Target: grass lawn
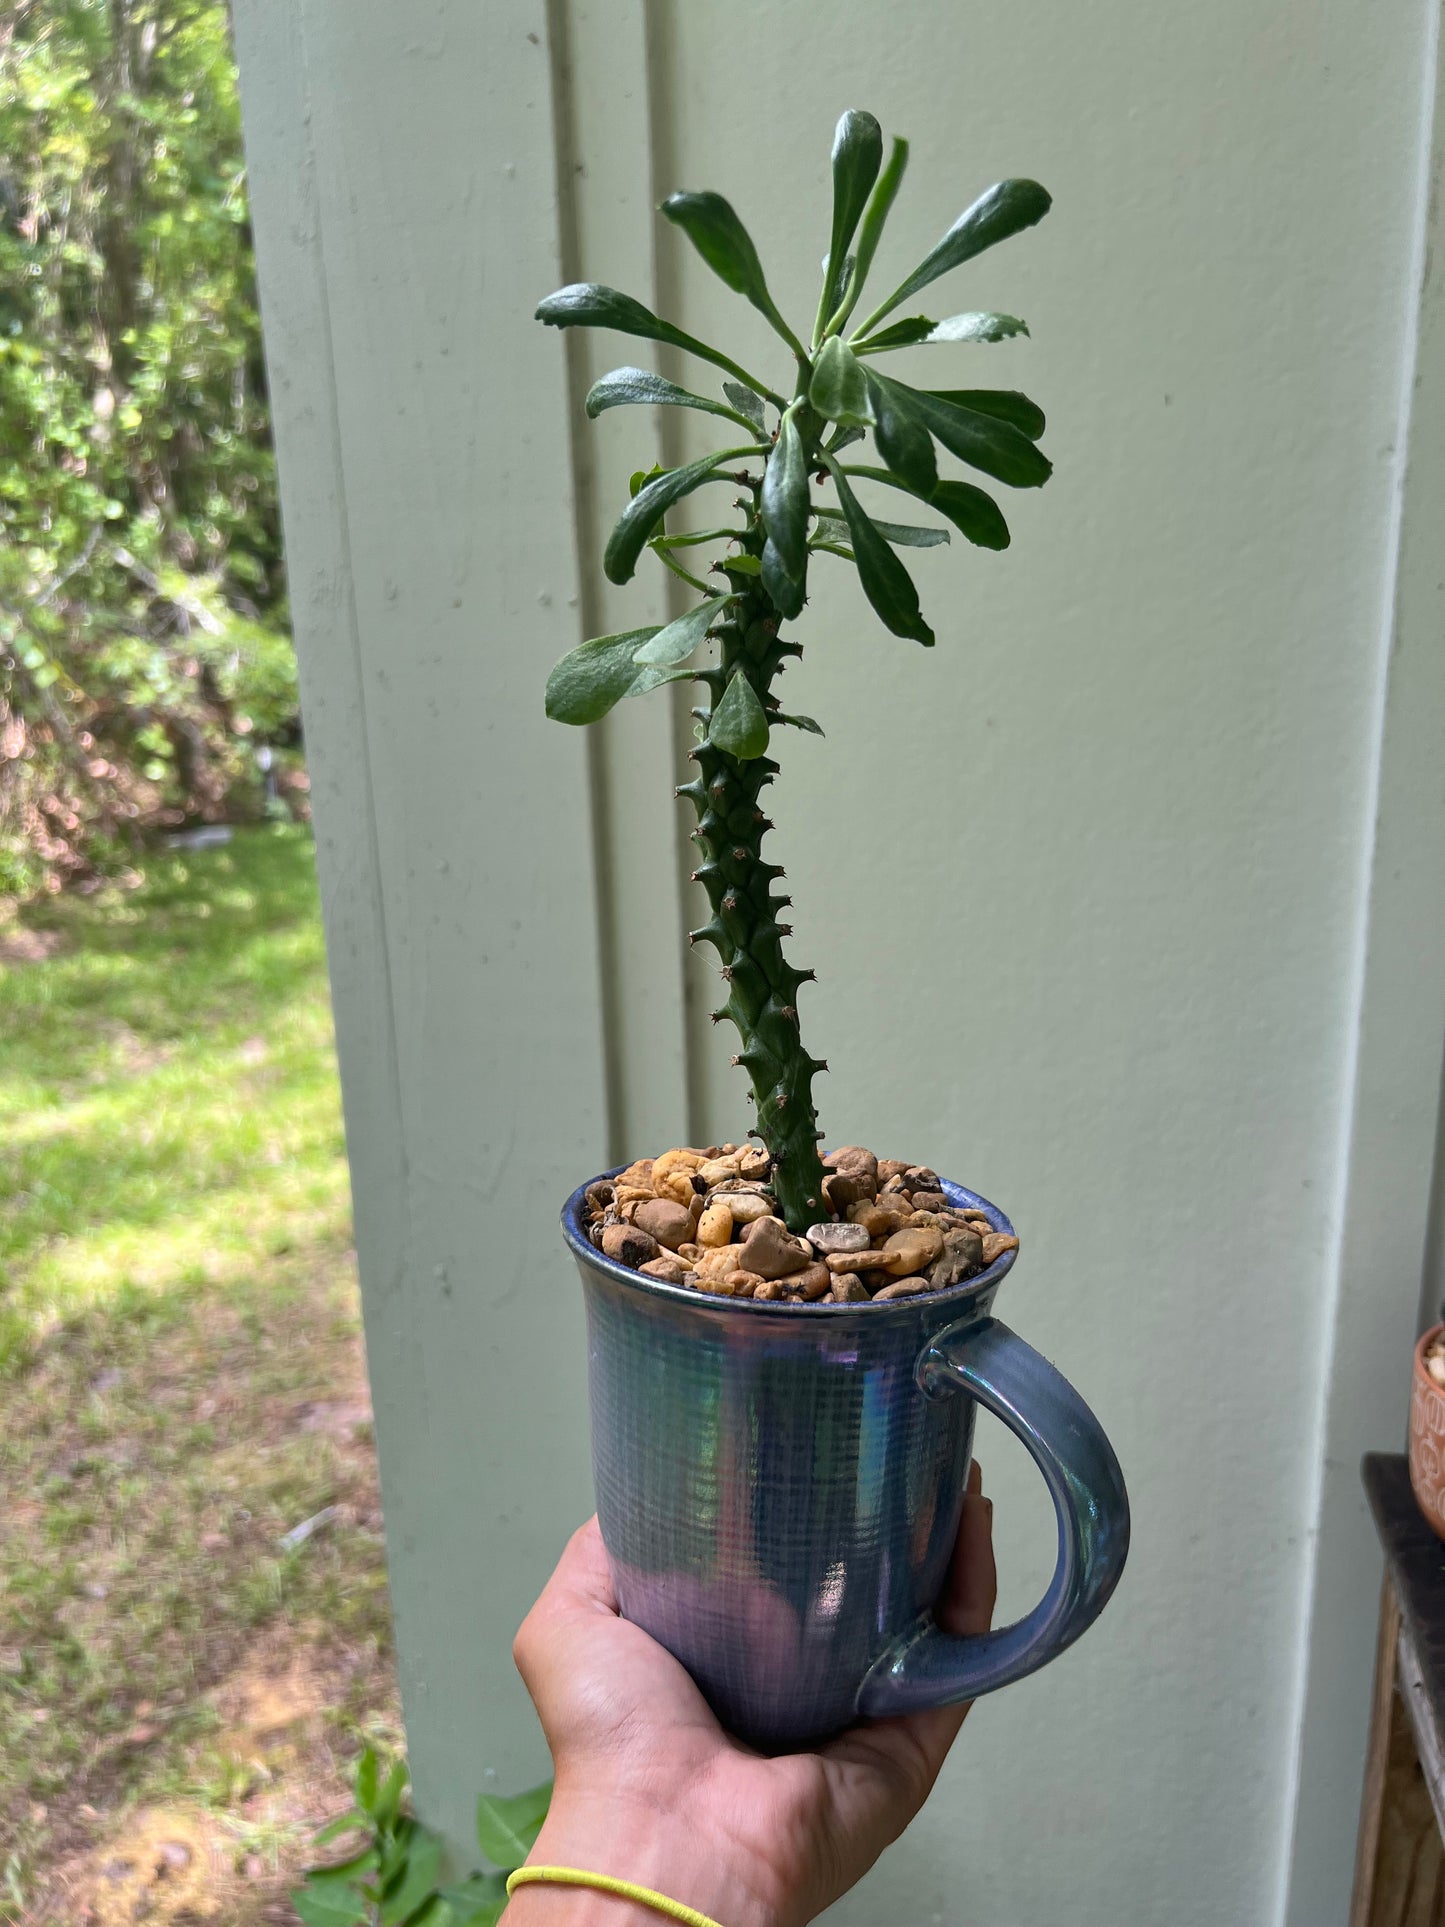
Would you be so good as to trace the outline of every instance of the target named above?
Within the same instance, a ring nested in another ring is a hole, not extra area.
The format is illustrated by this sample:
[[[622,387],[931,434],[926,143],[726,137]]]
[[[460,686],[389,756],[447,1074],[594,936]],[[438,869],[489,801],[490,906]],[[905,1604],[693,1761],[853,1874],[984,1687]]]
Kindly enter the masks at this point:
[[[17,1922],[291,1921],[285,1896],[318,1821],[348,1803],[344,1777],[362,1734],[398,1744],[381,1533],[350,1244],[349,1206],[324,959],[309,837],[287,826],[239,832],[229,847],[154,858],[140,887],[48,901],[1,928],[0,1034],[0,1919]],[[323,1524],[290,1548],[282,1536],[321,1513]]]

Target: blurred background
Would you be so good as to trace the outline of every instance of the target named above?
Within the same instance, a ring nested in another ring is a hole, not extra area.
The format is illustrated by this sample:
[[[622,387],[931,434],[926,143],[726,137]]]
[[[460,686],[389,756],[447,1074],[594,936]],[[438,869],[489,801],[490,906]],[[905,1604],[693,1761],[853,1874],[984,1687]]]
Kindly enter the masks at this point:
[[[399,1744],[379,1512],[350,1244],[350,1213],[227,6],[178,0],[23,0],[0,10],[0,1916],[8,1920],[295,1919],[284,1896],[320,1822],[346,1805],[351,1760],[366,1737]]]

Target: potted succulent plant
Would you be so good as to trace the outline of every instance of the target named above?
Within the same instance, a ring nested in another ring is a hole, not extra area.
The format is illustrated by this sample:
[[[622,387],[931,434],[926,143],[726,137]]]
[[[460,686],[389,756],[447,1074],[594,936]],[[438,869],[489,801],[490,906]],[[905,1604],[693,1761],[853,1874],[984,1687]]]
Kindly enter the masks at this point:
[[[647,550],[702,597],[675,621],[584,641],[557,664],[546,685],[550,717],[590,725],[619,701],[685,678],[700,685],[693,779],[677,792],[692,804],[710,917],[691,937],[716,948],[728,994],[716,1017],[736,1025],[757,1118],[742,1142],[668,1149],[580,1186],[563,1211],[564,1232],[582,1271],[589,1319],[594,1460],[600,1521],[623,1611],[682,1658],[729,1727],[759,1746],[798,1746],[863,1716],[971,1697],[1034,1670],[1085,1630],[1114,1589],[1128,1548],[1128,1507],[1118,1463],[1095,1419],[1060,1374],[990,1314],[1019,1242],[999,1209],[925,1166],[848,1144],[823,1157],[812,1081],[825,1067],[802,1043],[798,995],[813,974],[788,960],[782,869],[765,858],[763,793],[779,771],[769,752],[783,731],[819,726],[781,706],[776,679],[801,648],[782,628],[804,612],[811,561],[821,552],[853,565],[871,608],[893,635],[934,643],[900,550],[948,541],[951,527],[981,548],[1004,549],[1010,533],[995,500],[972,482],[940,473],[939,450],[1009,487],[1045,482],[1041,410],[1010,390],[915,388],[882,371],[887,353],[908,346],[991,342],[1028,331],[1004,313],[898,314],[931,283],[1044,216],[1051,200],[1036,182],[1007,179],[976,199],[911,273],[855,322],[909,152],[867,113],[844,113],[832,147],[833,221],[815,322],[807,343],[777,309],[752,240],[729,203],[714,192],[674,194],[662,207],[725,284],[760,311],[789,350],[789,376],[777,387],[613,289],[593,284],[564,287],[537,308],[550,326],[603,328],[664,343],[723,372],[719,396],[696,393],[641,368],[619,367],[592,387],[586,413],[639,402],[701,410],[730,424],[726,447],[677,467],[638,475],[602,558],[609,579],[626,583]],[[977,1401],[1001,1415],[1033,1452],[1056,1499],[1061,1551],[1051,1590],[1027,1619],[977,1640],[947,1638],[930,1621],[957,1529]],[[740,519],[693,531],[668,525],[675,506],[713,483],[732,487]],[[933,526],[878,520],[859,490],[881,486],[937,512]],[[844,459],[868,435],[877,461]],[[704,580],[697,558],[720,548]]]

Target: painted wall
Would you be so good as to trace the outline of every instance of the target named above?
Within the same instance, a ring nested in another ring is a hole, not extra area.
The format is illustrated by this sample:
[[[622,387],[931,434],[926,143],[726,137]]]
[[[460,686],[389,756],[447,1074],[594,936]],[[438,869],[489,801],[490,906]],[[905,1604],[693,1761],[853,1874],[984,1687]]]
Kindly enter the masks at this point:
[[[1135,1554],[1117,1601],[1084,1643],[1046,1673],[978,1706],[933,1805],[836,1918],[955,1920],[1005,1927],[1344,1921],[1378,1572],[1354,1477],[1357,1450],[1398,1440],[1426,1235],[1445,1020],[1438,439],[1406,440],[1412,405],[1438,427],[1445,346],[1425,249],[1436,9],[1317,4],[871,5],[693,0],[684,5],[238,0],[238,34],[409,1731],[423,1808],[464,1841],[476,1789],[541,1771],[542,1747],[506,1657],[510,1633],[587,1498],[580,1305],[548,1220],[565,1190],[606,1156],[746,1128],[743,1088],[705,1019],[713,986],[679,967],[687,827],[666,802],[686,730],[657,696],[586,741],[541,721],[545,669],[582,634],[658,619],[664,588],[601,586],[595,557],[630,468],[677,455],[692,423],[578,419],[591,372],[646,357],[645,343],[562,340],[530,323],[532,301],[564,277],[606,278],[774,368],[770,337],[648,211],[673,186],[718,186],[751,225],[785,309],[811,316],[835,114],[865,104],[914,145],[882,272],[908,267],[979,187],[1007,172],[1037,174],[1056,194],[1048,222],[947,283],[948,303],[1024,313],[1030,341],[919,353],[919,373],[1024,387],[1049,410],[1050,487],[1011,501],[1012,551],[937,550],[916,559],[935,652],[877,634],[849,577],[820,563],[790,698],[829,731],[787,745],[774,815],[796,902],[796,953],[821,979],[803,1013],[831,1135],[930,1161],[1005,1202],[1025,1240],[1004,1313],[1073,1375],[1114,1436],[1135,1497]],[[1016,1447],[992,1430],[979,1445],[996,1498],[1006,1609],[1031,1604],[1050,1561],[1049,1511]]]

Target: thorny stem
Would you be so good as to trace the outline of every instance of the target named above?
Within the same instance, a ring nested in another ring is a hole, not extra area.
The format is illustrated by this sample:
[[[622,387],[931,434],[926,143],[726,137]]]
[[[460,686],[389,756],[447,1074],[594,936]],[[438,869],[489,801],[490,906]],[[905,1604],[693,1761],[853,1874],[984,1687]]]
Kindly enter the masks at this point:
[[[797,1004],[799,988],[816,973],[794,968],[783,955],[782,940],[791,929],[778,918],[791,899],[774,891],[784,869],[764,861],[760,845],[771,824],[758,802],[779,768],[768,756],[742,762],[703,739],[691,753],[700,773],[677,792],[694,803],[702,862],[694,875],[706,890],[713,915],[689,940],[712,943],[719,955],[729,995],[713,1020],[731,1019],[743,1045],[734,1062],[748,1069],[757,1113],[757,1131],[775,1160],[771,1186],[786,1224],[800,1232],[823,1213],[823,1177],[812,1077],[827,1066],[807,1053],[801,1041]],[[779,639],[780,615],[757,576],[720,564],[737,599],[714,630],[720,644],[720,664],[698,674],[716,703],[736,670],[742,670],[772,721],[780,707],[770,687],[788,657],[802,654],[799,645]],[[747,529],[738,539],[745,556],[760,557],[764,540],[754,497]],[[704,728],[711,710],[697,711]]]

